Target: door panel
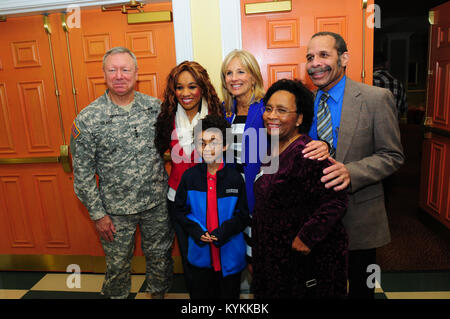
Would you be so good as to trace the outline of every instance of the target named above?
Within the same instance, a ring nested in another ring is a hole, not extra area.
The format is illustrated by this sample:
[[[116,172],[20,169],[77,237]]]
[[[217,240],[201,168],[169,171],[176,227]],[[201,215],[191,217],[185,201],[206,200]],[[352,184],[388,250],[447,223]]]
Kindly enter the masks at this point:
[[[0,44],[0,160],[4,163],[9,159],[8,164],[0,164],[0,255],[10,254],[87,255],[103,255],[103,251],[93,224],[85,208],[73,193],[73,173],[64,171],[60,163],[33,163],[50,158],[59,158],[60,146],[69,144],[71,124],[79,111],[103,93],[106,88],[102,70],[102,57],[107,50],[115,46],[127,46],[137,54],[139,69],[138,90],[153,96],[162,97],[166,76],[176,63],[172,22],[128,25],[126,15],[116,12],[103,12],[99,9],[81,10],[81,28],[69,29],[67,34],[61,25],[61,15],[56,13],[48,16],[51,46],[45,29],[42,15],[12,18],[0,24],[1,39]],[[145,5],[144,11],[171,10],[171,3]],[[12,164],[11,159],[31,159],[29,164]],[[73,71],[74,87],[70,78]],[[52,55],[55,67],[53,74]],[[139,246],[137,254],[142,254]]]
[[[430,10],[430,19],[432,23],[430,27],[429,58],[429,73],[427,92],[427,105],[425,125],[425,139],[423,144],[420,191],[419,206],[450,229],[450,168],[448,164],[450,160],[450,47],[450,1],[442,5]]]
[[[58,118],[52,118],[52,112],[48,112],[47,98],[48,94],[45,94],[44,82],[42,80],[38,81],[21,81],[17,83],[19,102],[22,118],[22,122],[24,123],[27,145],[25,152],[30,153],[34,153],[51,152],[55,149],[52,146],[53,142],[57,143],[57,140],[51,141],[49,136],[57,137],[59,136],[58,132],[51,132],[57,134],[50,134],[49,129],[50,123],[59,123],[56,121],[51,121]]]
[[[6,93],[6,87],[5,83],[0,83],[0,154],[14,153],[15,149],[15,145],[12,138],[13,134],[9,120],[10,120],[10,110],[9,112],[10,107],[8,103],[8,99]]]
[[[1,221],[2,233],[3,235],[0,244],[3,252],[7,251],[11,248],[35,248],[35,241],[31,225],[32,225],[31,217],[27,212],[29,207],[25,207],[27,202],[24,197],[25,191],[23,178],[18,174],[5,174],[4,172],[0,178],[0,205],[2,212],[15,212],[12,214],[2,214],[3,219]]]
[[[87,215],[78,207],[76,198],[72,195],[73,189],[70,177],[60,168],[55,168],[53,164],[47,166],[35,164],[21,164],[19,165],[2,165],[0,180],[0,206],[1,210],[0,219],[0,226],[2,239],[1,254],[45,254],[56,255],[60,254],[89,255],[95,252],[91,247],[98,244],[94,228]]]
[[[450,130],[449,120],[450,100],[450,93],[449,89],[450,83],[450,59],[440,59],[436,61],[435,70],[435,76],[434,78],[435,84],[433,100],[434,100],[434,104],[432,107],[433,112],[432,114],[433,126],[445,129]],[[450,49],[446,51],[450,53]]]
[[[281,13],[270,13],[245,15],[245,3],[262,2],[258,0],[241,0],[241,6],[242,34],[243,48],[254,54],[260,65],[266,89],[275,81],[282,78],[297,78],[313,90],[314,87],[305,70],[307,44],[313,34],[320,31],[330,31],[340,33],[347,43],[351,59],[347,71],[347,75],[357,81],[362,81],[363,61],[363,9],[361,0],[323,1],[292,0],[292,11]],[[365,26],[365,83],[372,83],[373,30]],[[368,1],[368,5],[374,2]]]

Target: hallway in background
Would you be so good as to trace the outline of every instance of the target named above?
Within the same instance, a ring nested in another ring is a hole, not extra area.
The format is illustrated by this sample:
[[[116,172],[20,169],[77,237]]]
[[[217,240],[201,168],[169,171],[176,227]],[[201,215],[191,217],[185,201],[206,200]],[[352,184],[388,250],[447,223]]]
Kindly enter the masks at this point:
[[[420,170],[423,134],[422,125],[411,123],[401,125],[401,135],[406,159],[404,164],[389,180],[386,191],[387,209],[392,240],[389,244],[377,250],[377,261],[383,271],[397,271],[450,270],[450,231],[428,214],[422,211],[419,207]]]

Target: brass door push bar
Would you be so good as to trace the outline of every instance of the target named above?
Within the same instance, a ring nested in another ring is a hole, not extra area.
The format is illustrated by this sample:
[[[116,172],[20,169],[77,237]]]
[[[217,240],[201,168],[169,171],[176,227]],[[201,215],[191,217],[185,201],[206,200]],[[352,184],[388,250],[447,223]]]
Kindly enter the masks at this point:
[[[0,158],[0,164],[29,164],[50,163],[61,163],[63,167],[64,172],[68,173],[72,172],[72,168],[70,160],[69,155],[68,145],[60,145],[60,156],[39,157],[17,158]]]

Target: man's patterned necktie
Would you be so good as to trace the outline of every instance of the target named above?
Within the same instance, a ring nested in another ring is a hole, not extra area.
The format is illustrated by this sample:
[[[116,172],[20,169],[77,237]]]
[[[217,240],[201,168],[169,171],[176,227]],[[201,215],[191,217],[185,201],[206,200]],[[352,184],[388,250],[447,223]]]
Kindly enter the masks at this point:
[[[324,92],[321,97],[320,100],[317,113],[317,130],[319,139],[327,142],[331,148],[330,153],[333,158],[335,155],[335,150],[333,146],[333,130],[332,126],[331,115],[327,102],[328,98],[330,97],[328,93]]]

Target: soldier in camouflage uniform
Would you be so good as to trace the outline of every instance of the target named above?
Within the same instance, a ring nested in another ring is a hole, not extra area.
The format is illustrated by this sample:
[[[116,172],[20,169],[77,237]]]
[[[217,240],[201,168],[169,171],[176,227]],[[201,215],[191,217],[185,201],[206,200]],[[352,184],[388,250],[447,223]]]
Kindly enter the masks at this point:
[[[167,192],[167,177],[162,160],[154,146],[154,125],[160,106],[159,100],[134,90],[137,77],[137,63],[134,54],[126,48],[119,47],[112,49],[105,54],[103,61],[103,68],[108,89],[104,94],[82,110],[75,120],[73,126],[70,146],[73,160],[74,174],[74,189],[81,202],[86,206],[100,236],[106,258],[107,269],[101,294],[111,298],[127,298],[130,292],[131,280],[130,275],[136,225],[140,227],[143,251],[146,258],[146,278],[147,290],[151,293],[153,298],[161,298],[171,285],[173,266],[171,251],[174,234],[168,216],[165,196]],[[99,176],[99,187],[97,184],[95,174]]]

